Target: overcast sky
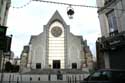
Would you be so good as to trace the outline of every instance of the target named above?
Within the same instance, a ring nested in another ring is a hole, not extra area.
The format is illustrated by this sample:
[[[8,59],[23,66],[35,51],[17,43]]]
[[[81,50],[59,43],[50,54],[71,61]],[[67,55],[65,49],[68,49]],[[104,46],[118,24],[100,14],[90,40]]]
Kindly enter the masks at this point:
[[[56,10],[58,10],[61,15],[66,23],[69,25],[70,25],[70,32],[71,32],[76,35],[82,35],[84,40],[85,39],[87,40],[93,55],[95,56],[96,55],[96,51],[95,44],[96,40],[100,35],[100,27],[96,8],[92,8],[80,7],[73,6],[75,13],[73,17],[73,19],[69,19],[67,15],[67,10],[68,6],[64,5],[45,3],[37,1],[33,1],[28,5],[22,8],[12,8],[15,7],[19,7],[24,5],[31,0],[11,0],[12,2],[11,6],[12,6],[9,11],[8,19],[7,24],[8,27],[7,34],[8,35],[12,34],[13,36],[11,49],[14,53],[16,58],[17,55],[19,58],[22,51],[24,45],[28,45],[31,35],[37,35],[42,32],[43,32],[43,25],[46,25],[49,20]],[[54,1],[67,3],[74,4],[83,5],[96,6],[96,0],[48,0],[50,1]]]

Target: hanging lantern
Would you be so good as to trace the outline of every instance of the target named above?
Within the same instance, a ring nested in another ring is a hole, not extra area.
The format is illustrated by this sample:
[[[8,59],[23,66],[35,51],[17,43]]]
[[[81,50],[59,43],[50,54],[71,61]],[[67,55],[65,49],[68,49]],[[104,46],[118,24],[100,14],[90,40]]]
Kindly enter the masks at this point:
[[[72,19],[74,14],[74,10],[71,6],[71,4],[67,9],[67,14],[70,19]]]

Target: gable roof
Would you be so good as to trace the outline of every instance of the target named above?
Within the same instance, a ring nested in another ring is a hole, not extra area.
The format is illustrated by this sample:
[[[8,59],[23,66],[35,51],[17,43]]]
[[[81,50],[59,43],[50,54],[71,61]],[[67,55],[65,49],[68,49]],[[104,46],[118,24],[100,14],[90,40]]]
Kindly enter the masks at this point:
[[[67,25],[64,20],[61,16],[57,10],[55,12],[50,19],[47,24],[47,25],[51,25],[54,21],[58,21],[62,23],[63,25]]]

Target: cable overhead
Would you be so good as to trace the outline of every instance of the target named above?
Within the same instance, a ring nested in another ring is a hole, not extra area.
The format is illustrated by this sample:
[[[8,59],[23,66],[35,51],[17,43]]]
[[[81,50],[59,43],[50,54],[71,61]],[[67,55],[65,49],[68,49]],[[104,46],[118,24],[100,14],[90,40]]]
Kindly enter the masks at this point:
[[[103,8],[103,7],[94,6],[86,5],[73,4],[60,2],[51,1],[43,0],[28,0],[30,1],[25,4],[19,7],[10,6],[13,8],[14,8],[18,9],[23,8],[27,6],[33,1],[39,1],[44,3],[55,4],[66,5],[70,6],[68,5],[73,6],[80,7],[93,8]],[[125,11],[124,9],[120,9],[108,7],[104,8],[106,9],[111,9],[118,10]]]
[[[33,0],[29,0],[28,2],[23,5],[18,7],[12,6],[11,7],[16,9],[20,9],[25,7],[29,5],[32,1]]]
[[[51,1],[43,0],[32,0],[34,1],[38,1],[46,3],[55,4],[66,5],[70,6],[68,5],[73,6],[81,7],[94,8],[104,8],[102,7],[95,6],[83,5],[73,4],[60,2]],[[125,11],[125,10],[121,9],[119,9],[107,7],[106,9],[113,9],[118,10]]]

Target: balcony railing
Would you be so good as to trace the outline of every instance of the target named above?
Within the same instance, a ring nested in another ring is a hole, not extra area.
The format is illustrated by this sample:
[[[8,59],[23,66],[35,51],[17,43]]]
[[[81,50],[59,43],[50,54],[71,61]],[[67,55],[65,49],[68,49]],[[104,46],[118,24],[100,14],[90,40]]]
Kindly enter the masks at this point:
[[[114,31],[109,33],[110,36],[116,36],[118,34],[118,30],[116,30]]]
[[[125,46],[125,32],[120,32],[122,33],[116,33],[118,34],[112,33],[116,35],[112,36],[111,36],[104,38],[106,37],[102,37],[101,39],[101,43],[103,47],[102,48],[103,50],[106,49],[109,51],[109,50],[116,49],[116,48]]]

